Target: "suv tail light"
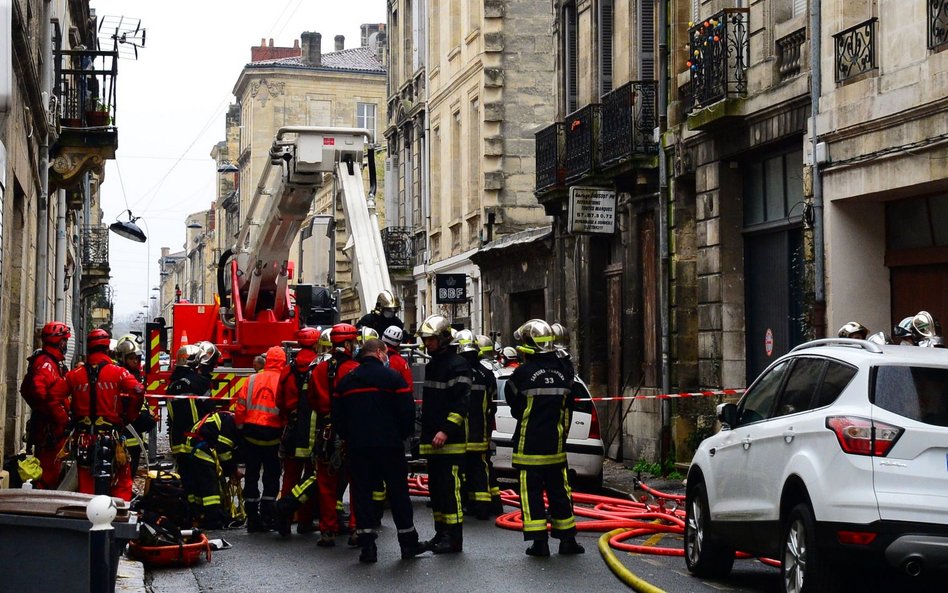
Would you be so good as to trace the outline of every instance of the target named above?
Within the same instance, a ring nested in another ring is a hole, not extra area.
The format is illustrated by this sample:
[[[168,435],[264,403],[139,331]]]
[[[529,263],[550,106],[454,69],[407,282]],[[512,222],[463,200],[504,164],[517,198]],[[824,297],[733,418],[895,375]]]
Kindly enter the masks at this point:
[[[590,402],[592,403],[591,412],[591,418],[588,436],[589,439],[600,439],[600,426],[598,418],[597,410],[594,402]]]
[[[903,432],[903,428],[865,418],[852,416],[832,416],[826,418],[826,427],[834,432],[843,451],[849,454],[882,457],[886,456]]]

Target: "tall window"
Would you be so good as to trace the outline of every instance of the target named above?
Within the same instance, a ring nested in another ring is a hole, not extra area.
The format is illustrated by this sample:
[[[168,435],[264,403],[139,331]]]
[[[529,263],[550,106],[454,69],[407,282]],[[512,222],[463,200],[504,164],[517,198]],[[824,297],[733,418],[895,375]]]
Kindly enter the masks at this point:
[[[449,198],[451,205],[451,221],[460,218],[461,212],[462,192],[461,185],[462,167],[460,166],[461,158],[461,142],[462,136],[461,111],[455,111],[452,116],[452,121],[450,143],[450,160],[447,167],[450,171],[451,179],[451,192]]]
[[[570,4],[563,7],[563,64],[564,82],[563,86],[565,102],[564,106],[566,115],[577,109],[578,101],[578,40],[576,8],[574,4]]]
[[[469,198],[465,209],[465,213],[478,208],[480,204],[480,177],[482,153],[480,146],[480,123],[479,100],[475,98],[470,101],[469,118],[469,126],[467,135],[468,141],[468,153],[470,177],[469,188]]]
[[[430,209],[431,225],[433,229],[437,229],[441,223],[441,212],[442,198],[441,194],[443,173],[446,167],[432,167],[430,175],[431,179],[430,196]],[[432,163],[443,163],[444,159],[441,153],[442,146],[440,125],[432,127],[431,150],[431,157]]]
[[[404,80],[410,79],[417,66],[417,59],[416,54],[417,50],[414,46],[416,27],[415,16],[413,13],[413,4],[412,0],[405,0],[403,13],[404,23],[403,29],[404,33],[404,57]]]
[[[480,6],[483,2],[483,0],[467,0],[468,6],[468,33],[472,32],[480,26]]]
[[[599,69],[600,95],[604,95],[613,89],[613,57],[614,35],[614,9],[613,0],[600,0],[599,9]]]
[[[451,38],[449,51],[454,48],[460,46],[462,24],[461,5],[461,0],[450,0],[450,11],[449,16],[450,32]]]
[[[357,104],[356,127],[368,129],[372,133],[373,141],[376,137],[376,105],[372,103],[366,103],[358,102]]]
[[[647,2],[639,2],[639,34],[638,38],[639,46],[639,80],[655,80],[656,31],[655,22],[655,5]],[[697,17],[693,20],[697,22]]]

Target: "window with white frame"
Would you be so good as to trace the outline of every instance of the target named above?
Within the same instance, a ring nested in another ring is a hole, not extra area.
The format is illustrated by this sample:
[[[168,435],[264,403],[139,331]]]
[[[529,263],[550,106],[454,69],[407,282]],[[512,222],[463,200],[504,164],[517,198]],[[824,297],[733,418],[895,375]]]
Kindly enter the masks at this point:
[[[368,129],[372,134],[373,139],[375,138],[376,130],[376,105],[373,103],[367,103],[357,102],[356,123],[356,127]]]

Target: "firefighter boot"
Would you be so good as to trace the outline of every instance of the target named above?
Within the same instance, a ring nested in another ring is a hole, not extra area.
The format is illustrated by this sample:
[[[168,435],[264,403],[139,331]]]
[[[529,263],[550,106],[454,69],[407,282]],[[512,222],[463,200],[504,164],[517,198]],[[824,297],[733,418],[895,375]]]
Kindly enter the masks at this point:
[[[259,501],[253,501],[245,500],[245,509],[247,516],[247,532],[252,533],[263,532],[264,530],[262,521],[260,516]]]
[[[451,525],[444,531],[431,547],[434,554],[438,554],[459,553],[463,551],[463,534],[461,525]]]
[[[412,528],[411,530],[403,533],[398,533],[398,541],[400,546],[402,559],[410,559],[428,551],[426,544],[419,542],[418,532]]]
[[[377,547],[373,540],[373,542],[362,546],[359,558],[359,562],[366,563],[373,563],[377,562]]]
[[[584,547],[576,541],[575,537],[571,536],[561,540],[559,546],[559,554],[564,555],[570,555],[583,554],[585,551]]]
[[[281,536],[286,537],[290,536],[293,517],[297,509],[301,506],[297,498],[291,496],[287,496],[277,501],[276,508],[276,526],[277,530]]]
[[[548,541],[546,538],[534,540],[531,546],[525,551],[526,555],[537,557],[550,557],[550,551]]]
[[[266,499],[261,501],[260,506],[260,515],[263,528],[263,531],[268,532],[276,531],[277,521],[276,501],[272,499]]]
[[[433,550],[436,543],[441,539],[442,535],[446,532],[447,528],[446,524],[442,522],[435,521],[435,535],[429,540],[425,541],[423,545],[425,546],[426,550]]]

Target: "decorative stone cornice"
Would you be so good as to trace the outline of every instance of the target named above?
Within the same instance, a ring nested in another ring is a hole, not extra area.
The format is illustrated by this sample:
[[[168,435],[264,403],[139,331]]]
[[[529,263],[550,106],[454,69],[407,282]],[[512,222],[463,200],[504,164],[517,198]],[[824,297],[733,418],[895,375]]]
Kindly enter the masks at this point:
[[[251,97],[257,97],[259,91],[261,87],[265,88],[267,92],[266,96],[261,97],[261,100],[265,100],[270,97],[279,96],[285,94],[285,82],[271,82],[266,79],[250,82],[250,93]]]
[[[115,151],[113,147],[80,147],[66,147],[58,151],[58,153],[51,161],[49,180],[50,191],[61,189],[76,189],[82,181],[84,172],[93,172],[100,176],[104,175],[104,167],[106,159],[114,159]]]

